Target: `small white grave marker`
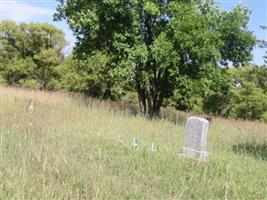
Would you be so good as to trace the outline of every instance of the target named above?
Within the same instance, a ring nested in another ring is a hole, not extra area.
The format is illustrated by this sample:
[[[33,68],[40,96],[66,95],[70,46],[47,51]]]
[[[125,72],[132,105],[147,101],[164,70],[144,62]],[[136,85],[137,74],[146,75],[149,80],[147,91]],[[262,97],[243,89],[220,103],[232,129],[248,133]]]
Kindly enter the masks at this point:
[[[34,109],[34,101],[31,100],[33,99],[30,99],[27,106],[26,111],[28,113],[33,113]]]
[[[209,121],[203,118],[193,117],[189,117],[191,118],[188,118],[186,123],[185,138],[184,145],[182,149],[182,155],[189,157],[196,157],[200,159],[202,161],[207,161],[208,156],[208,152],[206,151],[207,143],[208,129]]]
[[[153,142],[151,145],[151,150],[150,148],[151,152],[156,152],[157,150],[157,148],[155,144]]]
[[[135,138],[134,137],[132,144],[133,149],[137,149],[137,148],[139,144],[138,145],[138,140]]]
[[[123,143],[123,141],[120,135],[118,137],[118,143]]]

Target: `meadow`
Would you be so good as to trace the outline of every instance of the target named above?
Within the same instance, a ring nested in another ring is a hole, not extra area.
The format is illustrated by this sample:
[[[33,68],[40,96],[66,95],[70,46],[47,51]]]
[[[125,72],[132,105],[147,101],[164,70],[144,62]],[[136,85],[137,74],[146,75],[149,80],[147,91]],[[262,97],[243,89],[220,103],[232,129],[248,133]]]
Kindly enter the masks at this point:
[[[90,99],[90,104],[84,102],[83,98],[65,93],[55,93],[25,90],[16,88],[0,87],[0,99],[1,103],[0,118],[1,139],[0,146],[0,199],[258,199],[267,199],[267,124],[255,122],[214,118],[209,126],[208,149],[210,156],[210,162],[204,163],[189,159],[178,157],[179,150],[183,145],[185,121],[175,124],[168,120],[151,120],[139,115],[134,116],[120,111],[109,102]],[[138,138],[140,145],[135,151],[130,144],[134,138]],[[31,98],[34,103],[33,113],[27,111],[27,105]],[[150,152],[151,143],[155,143],[157,147],[157,152]],[[118,143],[119,135],[124,142]]]

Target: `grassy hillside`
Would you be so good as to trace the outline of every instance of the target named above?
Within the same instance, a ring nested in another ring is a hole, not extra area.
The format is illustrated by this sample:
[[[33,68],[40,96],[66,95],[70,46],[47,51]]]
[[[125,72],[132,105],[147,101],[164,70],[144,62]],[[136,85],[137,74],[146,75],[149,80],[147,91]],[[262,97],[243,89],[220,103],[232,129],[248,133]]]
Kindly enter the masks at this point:
[[[195,161],[180,158],[176,155],[183,143],[184,130],[185,122],[175,125],[169,121],[159,120],[150,121],[140,116],[128,116],[111,109],[109,103],[93,100],[88,108],[83,103],[81,98],[69,96],[65,94],[28,91],[17,89],[0,87],[1,101],[1,115],[0,126],[1,130],[0,191],[0,199],[121,199],[267,199],[267,125],[262,123],[242,121],[229,121],[222,119],[214,119],[209,129],[209,149],[211,162],[207,164],[199,163]],[[33,114],[25,111],[30,98],[34,99],[35,104]],[[138,138],[141,144],[138,150],[132,150],[131,143],[134,138]],[[152,142],[158,146],[157,153],[149,150]],[[122,144],[118,143],[119,134],[123,140]]]

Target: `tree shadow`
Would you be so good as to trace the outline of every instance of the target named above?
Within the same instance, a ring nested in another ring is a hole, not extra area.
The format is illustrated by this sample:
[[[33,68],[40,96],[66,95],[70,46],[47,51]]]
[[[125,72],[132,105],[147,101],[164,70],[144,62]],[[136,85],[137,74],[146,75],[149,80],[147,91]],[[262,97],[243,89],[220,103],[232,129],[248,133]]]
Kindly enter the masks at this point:
[[[245,144],[239,144],[235,145],[232,147],[232,151],[235,153],[242,154],[247,154],[253,156],[258,159],[267,160],[267,144],[248,143],[243,143]]]

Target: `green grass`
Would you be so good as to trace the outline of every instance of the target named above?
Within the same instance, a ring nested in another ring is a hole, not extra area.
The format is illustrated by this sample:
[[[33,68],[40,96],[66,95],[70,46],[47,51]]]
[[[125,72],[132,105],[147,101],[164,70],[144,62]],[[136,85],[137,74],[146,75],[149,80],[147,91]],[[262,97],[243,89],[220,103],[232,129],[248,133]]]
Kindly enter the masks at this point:
[[[178,153],[183,144],[184,128],[184,121],[177,125],[168,121],[160,120],[148,120],[141,116],[126,116],[119,112],[111,112],[107,103],[94,100],[92,108],[85,107],[78,97],[69,97],[65,94],[57,94],[37,92],[1,87],[0,91],[1,97],[1,127],[0,194],[0,199],[258,199],[267,199],[267,125],[262,123],[242,121],[233,121],[216,118],[209,127],[209,149],[211,162],[205,164],[189,159],[179,158]],[[29,98],[34,98],[37,103],[32,114],[24,112]],[[137,151],[131,148],[132,138],[138,138],[141,144]],[[158,146],[157,152],[148,151],[152,142]],[[121,145],[116,141],[119,134],[124,141]]]

